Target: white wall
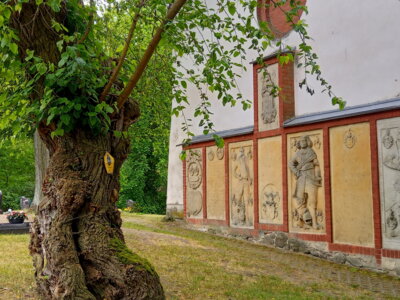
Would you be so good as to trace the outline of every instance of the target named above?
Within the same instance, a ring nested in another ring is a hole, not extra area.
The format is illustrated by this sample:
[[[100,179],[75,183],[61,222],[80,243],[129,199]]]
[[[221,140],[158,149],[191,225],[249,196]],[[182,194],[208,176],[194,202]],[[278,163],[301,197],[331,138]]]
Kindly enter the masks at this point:
[[[400,0],[308,0],[309,15],[302,15],[309,25],[309,33],[313,40],[311,44],[318,55],[323,76],[333,87],[335,93],[346,101],[348,106],[368,103],[400,96]],[[167,205],[171,208],[173,203],[179,209],[183,209],[182,163],[179,159],[180,147],[176,147],[184,137],[181,128],[182,119],[173,117],[171,127]],[[309,81],[316,92],[313,96],[298,87],[298,83],[304,78],[304,70],[295,70],[295,89],[296,115],[335,109],[332,105],[328,96],[318,92],[319,84],[310,77]],[[253,125],[253,110],[243,112],[240,105],[234,108],[227,108],[217,103],[213,107],[215,128],[217,131]],[[238,82],[244,97],[253,98],[253,89],[252,68],[249,64],[248,70]],[[186,110],[185,114],[190,117],[199,100],[197,90],[190,88],[189,92],[191,107]],[[299,38],[293,31],[282,41],[291,46],[296,46],[299,42]],[[249,63],[257,57],[254,53],[248,53],[248,59]],[[202,134],[201,129],[195,126],[193,130],[195,134]],[[275,49],[271,49],[266,55],[272,53]]]

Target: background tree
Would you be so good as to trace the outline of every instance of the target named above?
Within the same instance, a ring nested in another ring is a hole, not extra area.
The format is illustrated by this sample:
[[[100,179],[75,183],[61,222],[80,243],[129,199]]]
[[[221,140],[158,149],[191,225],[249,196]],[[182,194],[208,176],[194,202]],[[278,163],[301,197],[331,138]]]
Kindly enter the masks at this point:
[[[164,297],[158,276],[148,262],[142,260],[125,246],[121,227],[121,218],[114,204],[118,201],[120,185],[119,180],[120,169],[129,149],[128,129],[139,117],[139,103],[142,99],[151,100],[146,95],[153,81],[145,71],[152,56],[159,62],[166,58],[155,50],[158,46],[167,45],[173,47],[176,57],[191,55],[193,68],[187,69],[177,60],[174,71],[174,96],[178,104],[172,112],[179,115],[188,99],[178,85],[185,89],[188,81],[198,88],[203,101],[195,113],[206,133],[213,130],[209,100],[206,91],[215,92],[224,105],[233,105],[238,101],[246,110],[252,101],[244,98],[237,89],[235,68],[246,68],[240,62],[246,55],[245,43],[250,41],[250,48],[258,51],[260,63],[265,49],[273,45],[283,48],[266,24],[257,25],[254,19],[256,5],[280,5],[287,1],[271,2],[217,0],[212,7],[207,0],[142,0],[93,2],[86,6],[79,0],[9,0],[0,2],[1,59],[1,85],[5,91],[0,98],[0,128],[4,128],[6,134],[16,134],[36,127],[49,152],[50,160],[43,185],[44,198],[39,205],[37,217],[33,223],[30,250],[33,257],[38,292],[43,299],[160,299]],[[308,37],[304,24],[300,22],[292,25],[301,36],[300,54],[305,58],[306,72],[315,73],[330,93],[330,87],[322,78],[311,48],[306,44]],[[114,170],[107,174],[103,159],[107,151],[114,159]],[[123,34],[116,24],[126,20],[131,15],[130,30]],[[292,10],[287,13],[288,19],[300,9],[307,9],[294,0],[290,0]],[[119,39],[121,45],[115,48],[113,43],[108,43],[108,39]],[[293,55],[280,56],[281,63],[293,59]],[[129,52],[134,59],[126,59]]]
[[[34,168],[34,159],[33,146],[31,140],[27,137],[14,140],[5,140],[0,145],[0,164],[1,168],[0,173],[0,189],[3,194],[3,200],[1,209],[5,211],[11,208],[15,210],[20,209],[20,197],[24,196],[32,199],[34,190],[35,175]]]

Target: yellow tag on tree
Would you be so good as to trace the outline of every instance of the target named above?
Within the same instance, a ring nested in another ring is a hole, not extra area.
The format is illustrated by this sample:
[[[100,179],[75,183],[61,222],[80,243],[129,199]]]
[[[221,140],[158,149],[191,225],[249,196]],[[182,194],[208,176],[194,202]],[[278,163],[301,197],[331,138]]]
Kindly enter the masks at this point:
[[[106,170],[108,174],[113,174],[114,168],[114,159],[111,155],[110,153],[106,152],[104,156],[104,162]]]

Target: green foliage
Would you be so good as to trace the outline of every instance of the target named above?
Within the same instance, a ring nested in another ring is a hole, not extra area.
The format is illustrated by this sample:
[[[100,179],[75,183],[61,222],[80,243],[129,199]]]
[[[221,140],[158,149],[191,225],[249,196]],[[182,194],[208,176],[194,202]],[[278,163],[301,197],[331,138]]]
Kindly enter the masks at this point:
[[[3,210],[12,209],[19,209],[19,200],[21,196],[25,196],[33,200],[35,177],[34,154],[33,141],[27,138],[24,139],[12,140],[4,141],[0,146],[0,164],[1,168],[0,173],[0,189],[3,193],[3,203],[2,208]]]
[[[20,38],[10,25],[10,20],[24,9],[25,0],[0,2],[0,29],[2,33],[0,44],[0,84],[2,88],[0,95],[0,131],[4,134],[23,132],[31,128],[41,120],[53,125],[53,137],[69,132],[76,128],[87,128],[96,135],[110,131],[110,116],[116,112],[115,101],[123,86],[134,72],[156,29],[164,24],[164,17],[169,5],[163,0],[144,1],[144,8],[139,8],[139,1],[122,0],[93,2],[91,7],[78,0],[36,0],[37,9],[49,7],[55,15],[68,11],[62,20],[55,18],[51,21],[52,33],[58,36],[56,56],[59,61],[52,61],[29,49],[21,49]],[[214,129],[209,93],[213,93],[225,106],[240,103],[243,109],[249,109],[252,101],[244,98],[236,83],[242,69],[246,70],[247,49],[255,50],[258,54],[257,61],[261,62],[267,48],[295,51],[276,38],[266,22],[260,25],[253,20],[259,5],[272,5],[278,8],[289,2],[291,10],[286,13],[287,20],[302,39],[296,54],[301,61],[298,67],[304,67],[305,77],[299,86],[305,86],[310,95],[314,93],[313,88],[309,86],[307,76],[311,75],[317,78],[334,103],[343,109],[345,102],[334,94],[330,85],[323,77],[317,61],[318,57],[308,43],[311,39],[307,32],[307,26],[302,19],[294,24],[293,18],[301,9],[307,13],[307,7],[296,0],[277,0],[261,2],[256,0],[246,1],[217,0],[214,6],[203,0],[188,0],[175,19],[167,22],[158,49],[173,49],[175,56],[165,57],[163,51],[156,51],[155,56],[160,66],[166,58],[175,61],[173,95],[177,102],[172,114],[179,115],[189,103],[185,92],[191,85],[197,88],[202,101],[193,114],[205,134],[212,133]],[[123,48],[131,19],[140,10],[140,17],[129,48],[128,54],[119,77],[119,84],[114,84],[107,102],[100,104],[98,98]],[[279,62],[284,64],[294,60],[294,55],[279,55]],[[134,94],[140,98],[147,97],[147,89],[135,90]],[[189,138],[193,136],[189,127],[192,120],[188,118],[184,128]],[[147,73],[141,80],[154,80],[158,73]],[[188,59],[193,62],[193,66],[186,70],[187,64],[181,63]],[[276,88],[271,92],[280,90]]]
[[[136,202],[136,210],[145,213],[149,213],[164,214],[166,209],[166,202],[168,158],[170,115],[172,96],[172,87],[173,77],[171,58],[169,64],[165,64],[162,68],[156,63],[150,65],[148,72],[152,73],[158,68],[157,78],[155,78],[156,84],[150,80],[143,80],[138,89],[150,89],[140,101],[142,112],[139,121],[132,126],[129,133],[131,138],[131,152],[123,166],[121,173],[121,191],[118,205],[121,209],[126,206],[126,200],[131,199]]]

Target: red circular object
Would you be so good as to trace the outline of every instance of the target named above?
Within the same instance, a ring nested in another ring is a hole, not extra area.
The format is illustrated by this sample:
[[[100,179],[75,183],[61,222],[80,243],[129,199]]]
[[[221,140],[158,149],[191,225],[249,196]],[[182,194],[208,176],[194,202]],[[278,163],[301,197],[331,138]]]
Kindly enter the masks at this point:
[[[285,12],[289,11],[291,10],[290,1],[288,0],[287,3],[279,7],[275,7],[271,0],[258,0],[259,6],[257,9],[258,22],[267,22],[270,28],[274,34],[276,38],[280,38],[284,36],[289,33],[292,29],[291,23],[288,23],[286,17]],[[303,11],[299,11],[298,15],[292,18],[294,23],[299,22]],[[306,0],[298,0],[302,5],[306,5]]]

